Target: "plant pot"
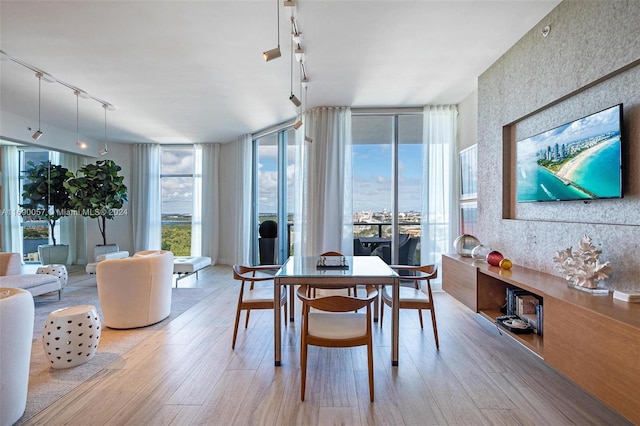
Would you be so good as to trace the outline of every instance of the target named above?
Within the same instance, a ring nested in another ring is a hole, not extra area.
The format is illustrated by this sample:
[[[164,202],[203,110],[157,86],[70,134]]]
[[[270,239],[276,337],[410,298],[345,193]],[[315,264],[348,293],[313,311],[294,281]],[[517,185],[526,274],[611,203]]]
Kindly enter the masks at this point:
[[[69,245],[38,245],[38,251],[40,262],[44,265],[57,264],[66,265],[68,261],[69,249]]]
[[[108,244],[106,245],[96,245],[94,249],[94,262],[97,257],[98,256],[102,254],[115,252],[119,251],[119,245],[117,244]]]

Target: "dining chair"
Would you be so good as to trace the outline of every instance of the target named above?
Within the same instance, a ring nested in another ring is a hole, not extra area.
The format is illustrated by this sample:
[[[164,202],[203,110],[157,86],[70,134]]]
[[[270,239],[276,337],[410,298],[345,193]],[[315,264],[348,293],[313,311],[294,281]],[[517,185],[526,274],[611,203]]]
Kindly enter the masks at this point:
[[[328,251],[323,253],[319,256],[345,256],[341,253],[336,251]],[[357,295],[357,286],[353,285],[355,286],[350,286],[346,287],[349,297],[351,293],[352,288],[354,292],[354,295]],[[314,287],[309,289],[314,298],[316,295],[316,289],[318,288],[322,288],[324,287],[314,286]],[[338,289],[343,287],[337,287],[331,286],[333,287],[327,287],[324,289]]]
[[[315,298],[308,295],[308,285],[301,285],[298,289],[297,294],[302,303],[303,320],[302,324],[300,360],[301,368],[301,401],[305,399],[308,345],[327,347],[343,347],[367,346],[369,385],[370,400],[374,402],[373,358],[371,304],[379,293],[374,285],[366,285],[366,297],[337,295],[323,296]],[[366,313],[357,313],[353,311],[366,307]]]
[[[246,310],[245,328],[247,329],[251,310],[264,309],[274,309],[274,292],[273,285],[268,286],[254,285],[260,282],[273,281],[273,276],[263,274],[257,275],[258,272],[276,272],[280,269],[280,265],[267,265],[253,266],[233,265],[233,275],[235,280],[241,281],[235,320],[232,349],[235,349],[235,347],[241,311]],[[278,307],[284,307],[284,313],[283,318],[286,318],[287,306],[287,298],[286,291],[282,291]],[[285,320],[285,327],[288,322]]]
[[[413,288],[400,286],[399,309],[417,309],[421,328],[423,328],[422,310],[430,310],[436,347],[439,350],[439,345],[435,309],[433,301],[430,280],[437,278],[437,265],[423,265],[419,266],[403,265],[389,265],[399,273],[404,272],[411,274],[410,276],[404,276],[401,280],[412,280],[414,284]],[[387,287],[383,286],[381,290],[381,296],[382,302],[380,312],[380,326],[382,326],[384,310],[385,305],[392,306],[392,297]]]

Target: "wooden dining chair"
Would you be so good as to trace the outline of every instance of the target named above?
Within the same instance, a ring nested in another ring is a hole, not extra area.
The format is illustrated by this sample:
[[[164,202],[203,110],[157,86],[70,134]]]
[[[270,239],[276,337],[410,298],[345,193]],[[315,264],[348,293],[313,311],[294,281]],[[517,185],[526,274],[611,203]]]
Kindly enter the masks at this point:
[[[325,252],[320,255],[321,257],[326,256],[338,256],[343,257],[345,256],[341,253],[336,251],[329,251]],[[347,288],[347,292],[350,297],[352,289],[354,291],[354,295],[357,295],[357,287],[358,286],[355,285],[346,287]],[[309,289],[314,298],[316,295],[316,289],[319,288],[323,288],[323,287],[315,286],[314,287]],[[338,289],[343,287],[335,287],[331,286],[333,287],[324,287],[325,289]]]
[[[247,329],[251,310],[262,309],[274,309],[274,292],[273,285],[269,286],[256,286],[255,284],[259,282],[273,281],[273,276],[265,275],[256,275],[257,272],[276,272],[280,269],[280,265],[267,265],[253,266],[233,265],[233,275],[235,280],[241,281],[238,299],[235,321],[232,346],[234,350],[236,341],[241,311],[246,310],[245,328]],[[286,318],[287,306],[287,298],[286,291],[281,291],[281,297],[277,307],[284,307],[284,313],[283,318]],[[284,320],[285,327],[288,321]]]
[[[374,285],[366,285],[366,297],[337,295],[323,296],[315,298],[308,296],[308,285],[301,285],[298,289],[297,294],[302,303],[303,320],[301,334],[301,349],[300,354],[301,376],[301,401],[305,399],[308,345],[327,347],[344,347],[367,346],[369,385],[370,400],[374,402],[374,390],[371,304],[377,296],[378,292]],[[366,313],[357,313],[353,311],[366,307]]]
[[[430,310],[436,347],[439,350],[439,345],[435,309],[433,301],[430,280],[437,278],[437,265],[423,265],[419,266],[403,265],[389,265],[399,273],[409,273],[411,276],[403,276],[401,280],[412,280],[414,284],[413,288],[400,286],[399,309],[417,309],[421,328],[423,328],[422,310]],[[392,296],[389,291],[388,287],[383,286],[381,290],[381,298],[383,302],[380,309],[380,326],[382,326],[385,305],[392,306]]]

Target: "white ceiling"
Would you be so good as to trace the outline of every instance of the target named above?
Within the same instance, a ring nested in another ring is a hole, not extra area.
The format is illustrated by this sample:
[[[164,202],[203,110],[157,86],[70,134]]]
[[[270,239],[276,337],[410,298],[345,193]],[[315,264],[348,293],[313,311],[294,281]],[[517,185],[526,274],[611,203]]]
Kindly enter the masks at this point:
[[[294,10],[303,39],[310,82],[308,92],[309,107],[323,106],[384,107],[459,103],[476,88],[477,77],[535,25],[547,25],[539,21],[557,5],[560,0],[434,1],[298,0],[296,9],[280,7],[280,34],[283,57],[266,64],[260,53],[276,46],[276,0],[132,1],[85,0],[81,1],[0,1],[0,50],[116,106],[116,111],[107,113],[109,142],[229,142],[241,134],[252,133],[293,118],[297,110],[288,100],[290,85],[290,14]],[[38,105],[38,83],[33,72],[9,60],[0,62],[0,106],[3,111],[31,119],[37,129]],[[59,84],[42,82],[42,128],[50,125],[76,132],[76,98],[71,90]],[[104,110],[98,101],[79,99],[80,134],[102,141],[104,133]],[[300,98],[297,66],[294,70],[294,91]]]

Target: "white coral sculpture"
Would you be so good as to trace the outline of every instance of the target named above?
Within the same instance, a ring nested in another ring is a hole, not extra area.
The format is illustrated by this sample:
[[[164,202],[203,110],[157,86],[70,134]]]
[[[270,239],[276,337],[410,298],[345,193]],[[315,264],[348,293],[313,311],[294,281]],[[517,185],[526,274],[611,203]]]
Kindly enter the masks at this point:
[[[559,251],[553,259],[556,264],[556,268],[565,275],[566,281],[571,281],[573,285],[593,289],[597,288],[598,281],[608,278],[614,270],[609,266],[610,262],[608,261],[601,263],[599,257],[602,252],[595,248],[590,237],[585,234],[578,244],[579,250],[573,253],[572,247]]]

